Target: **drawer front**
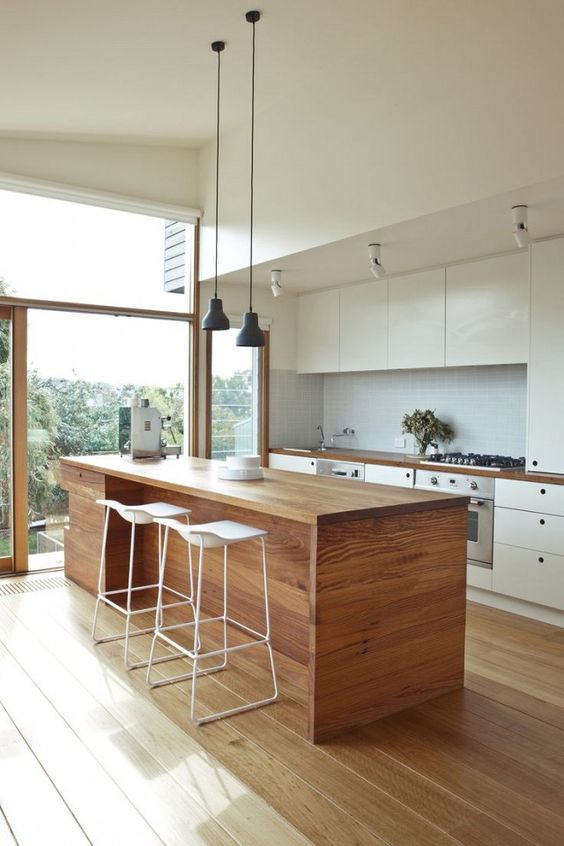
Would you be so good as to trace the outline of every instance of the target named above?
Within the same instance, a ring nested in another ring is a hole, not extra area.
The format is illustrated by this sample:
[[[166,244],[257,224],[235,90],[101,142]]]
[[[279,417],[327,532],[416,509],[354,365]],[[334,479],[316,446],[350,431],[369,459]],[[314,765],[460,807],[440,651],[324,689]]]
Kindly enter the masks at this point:
[[[70,493],[93,499],[104,498],[105,494],[105,474],[68,465],[61,462],[59,482],[62,488]]]
[[[556,516],[544,513],[537,513],[496,507],[494,518],[494,542],[534,550],[540,550],[558,555],[564,555],[564,517]]]
[[[301,456],[287,455],[274,453],[269,455],[269,467],[272,469],[277,469],[310,474],[316,474],[316,460]]]
[[[467,567],[467,585],[487,590],[492,590],[492,569],[481,567],[476,565],[468,564]]]
[[[555,515],[564,516],[564,485],[547,484],[498,479],[495,484],[495,505],[500,507],[547,513]]]
[[[558,609],[564,610],[564,556],[548,554],[544,552],[520,548],[496,543],[494,547],[493,585],[494,591],[513,597]]]
[[[405,487],[413,487],[415,471],[411,468],[367,464],[365,467],[365,482]]]

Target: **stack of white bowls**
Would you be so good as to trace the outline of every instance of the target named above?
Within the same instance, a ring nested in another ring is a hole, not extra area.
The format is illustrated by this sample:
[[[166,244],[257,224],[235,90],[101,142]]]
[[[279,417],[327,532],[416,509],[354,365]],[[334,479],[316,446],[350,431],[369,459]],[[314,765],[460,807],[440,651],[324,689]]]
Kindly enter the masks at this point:
[[[263,478],[262,468],[260,466],[260,456],[256,455],[252,456],[227,456],[225,464],[220,465],[218,472],[219,478],[233,480],[253,480]]]

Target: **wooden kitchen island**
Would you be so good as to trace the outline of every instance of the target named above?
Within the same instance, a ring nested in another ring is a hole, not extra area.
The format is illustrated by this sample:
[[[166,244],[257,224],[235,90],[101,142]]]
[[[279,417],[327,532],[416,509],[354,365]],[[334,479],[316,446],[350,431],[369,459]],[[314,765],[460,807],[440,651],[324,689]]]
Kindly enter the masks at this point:
[[[309,739],[316,743],[354,726],[368,722],[463,686],[466,578],[467,498],[266,469],[261,481],[233,482],[217,478],[217,462],[188,458],[150,463],[132,463],[114,455],[61,459],[61,484],[69,493],[70,524],[65,541],[65,574],[91,593],[96,593],[104,513],[94,500],[107,497],[131,504],[160,500],[190,507],[194,524],[227,518],[268,530],[272,642],[275,649],[308,668]],[[259,553],[249,543],[230,548],[230,613],[261,629]],[[108,545],[106,589],[125,587],[130,526],[112,513]],[[156,527],[139,528],[137,585],[156,581],[157,563]],[[221,614],[221,550],[207,550],[203,607],[210,615]],[[186,587],[186,544],[172,532],[167,567],[167,582],[173,587]]]

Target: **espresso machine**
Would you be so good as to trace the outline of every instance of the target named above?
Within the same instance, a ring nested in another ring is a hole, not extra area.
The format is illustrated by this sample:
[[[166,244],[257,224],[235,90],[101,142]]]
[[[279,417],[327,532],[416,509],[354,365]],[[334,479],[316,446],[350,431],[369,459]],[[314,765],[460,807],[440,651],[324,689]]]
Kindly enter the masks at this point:
[[[158,409],[149,407],[149,399],[138,400],[134,398],[130,405],[119,409],[119,451],[122,456],[133,460],[165,458],[169,455],[174,455],[178,458],[181,452],[181,446],[176,444],[168,445],[162,437],[162,431],[170,428],[170,417],[162,417]]]

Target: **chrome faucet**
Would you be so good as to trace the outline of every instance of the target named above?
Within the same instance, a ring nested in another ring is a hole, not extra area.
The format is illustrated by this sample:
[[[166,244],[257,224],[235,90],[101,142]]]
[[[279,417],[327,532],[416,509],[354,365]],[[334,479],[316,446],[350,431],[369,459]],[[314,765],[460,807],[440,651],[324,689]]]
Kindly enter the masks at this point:
[[[334,444],[334,439],[338,437],[349,437],[355,435],[355,429],[348,427],[344,427],[342,431],[343,432],[335,433],[332,435],[330,440],[332,445]]]
[[[319,451],[325,451],[326,449],[325,438],[323,430],[322,425],[318,425],[316,428],[320,433]]]

